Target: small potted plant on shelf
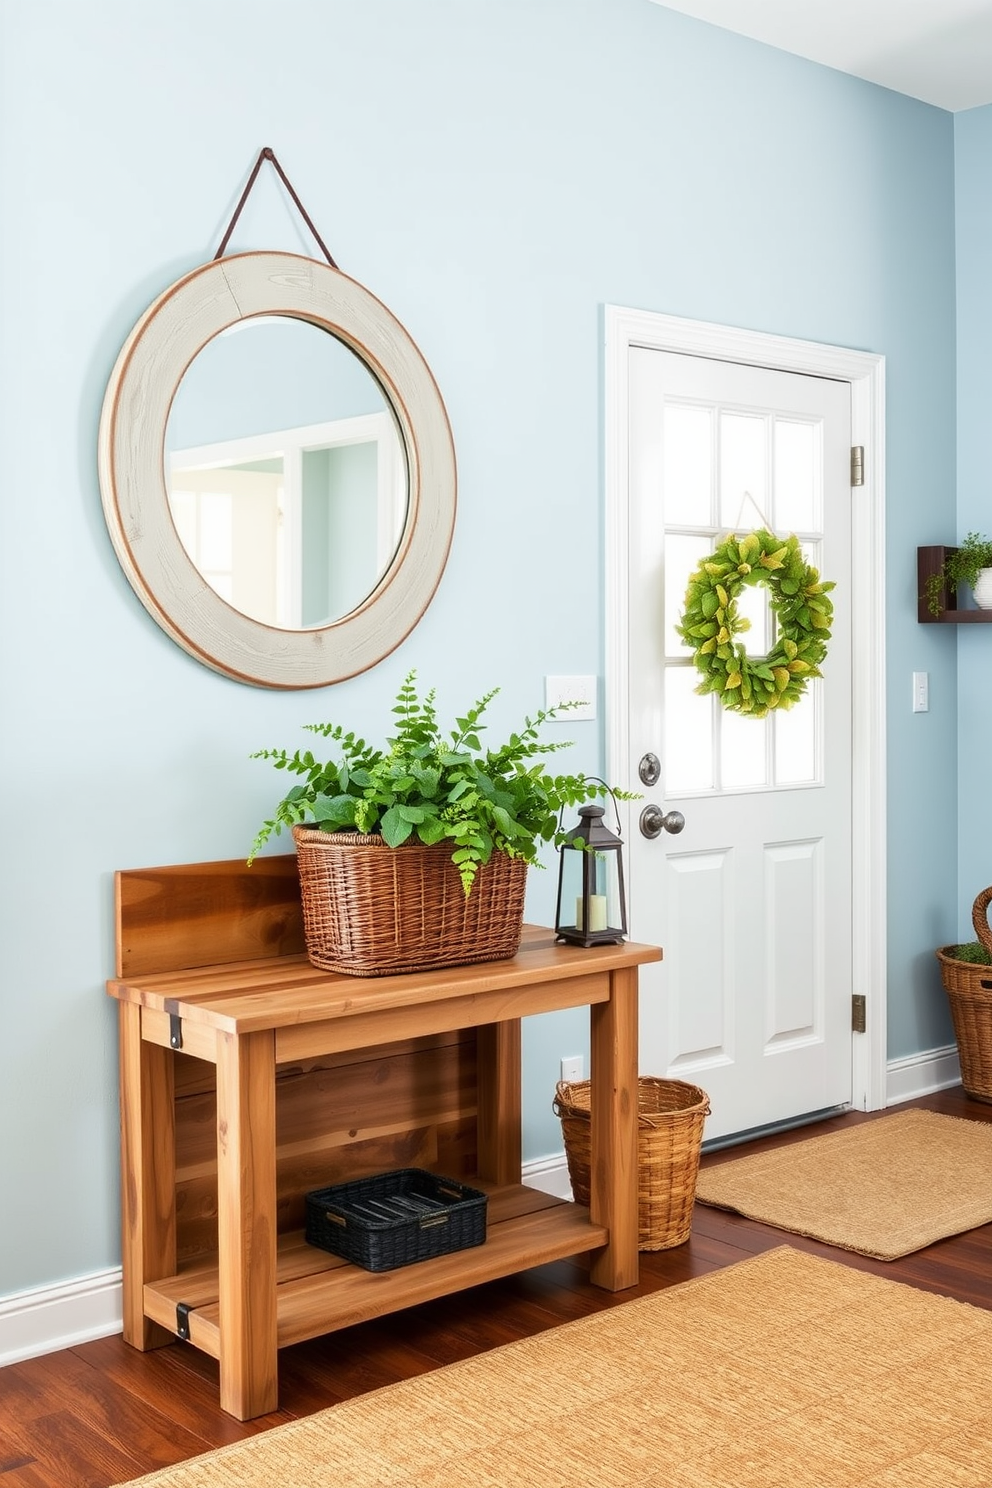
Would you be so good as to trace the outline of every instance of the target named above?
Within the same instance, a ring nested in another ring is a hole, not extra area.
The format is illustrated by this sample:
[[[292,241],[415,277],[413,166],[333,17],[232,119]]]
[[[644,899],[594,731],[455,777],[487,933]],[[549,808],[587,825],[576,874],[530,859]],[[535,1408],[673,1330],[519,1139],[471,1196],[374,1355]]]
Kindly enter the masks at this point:
[[[976,603],[981,608],[992,608],[992,539],[976,532],[969,532],[960,546],[948,551],[940,568],[926,579],[926,598],[929,611],[936,618],[946,606],[945,591],[965,584],[972,588]]]
[[[301,778],[280,801],[253,841],[249,863],[274,833],[291,829],[297,849],[308,956],[322,968],[366,976],[514,956],[521,938],[526,867],[537,864],[541,842],[560,846],[570,834],[559,826],[562,810],[611,793],[621,800],[635,797],[578,774],[553,774],[541,758],[571,746],[569,741],[542,742],[540,728],[572,705],[541,710],[495,749],[482,746],[483,716],[499,689],[486,693],[445,733],[438,722],[433,689],[420,697],[412,671],[405,678],[392,711],[396,719],[393,736],[378,748],[336,723],[307,725],[310,731],[336,744],[337,758],[324,762],[306,750],[263,749],[252,755]]]

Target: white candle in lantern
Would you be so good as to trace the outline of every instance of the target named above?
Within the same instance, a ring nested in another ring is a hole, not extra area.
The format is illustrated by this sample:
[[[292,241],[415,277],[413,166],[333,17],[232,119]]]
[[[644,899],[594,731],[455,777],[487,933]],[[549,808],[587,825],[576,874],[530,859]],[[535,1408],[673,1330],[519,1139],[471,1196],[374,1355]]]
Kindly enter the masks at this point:
[[[606,930],[608,926],[607,917],[607,900],[605,895],[589,895],[589,920],[588,933]],[[576,927],[580,930],[586,930],[583,921],[583,897],[579,896],[576,901]]]

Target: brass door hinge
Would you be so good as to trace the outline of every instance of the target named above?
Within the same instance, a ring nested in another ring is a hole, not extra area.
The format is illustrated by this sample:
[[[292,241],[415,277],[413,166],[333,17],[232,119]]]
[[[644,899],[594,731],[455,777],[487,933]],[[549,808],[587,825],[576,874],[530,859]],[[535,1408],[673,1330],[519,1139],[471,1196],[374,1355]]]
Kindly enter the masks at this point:
[[[860,487],[864,485],[864,446],[853,446],[851,450],[851,472],[850,483],[852,487]]]
[[[852,1031],[859,1033],[866,1033],[866,996],[862,994],[852,994]]]

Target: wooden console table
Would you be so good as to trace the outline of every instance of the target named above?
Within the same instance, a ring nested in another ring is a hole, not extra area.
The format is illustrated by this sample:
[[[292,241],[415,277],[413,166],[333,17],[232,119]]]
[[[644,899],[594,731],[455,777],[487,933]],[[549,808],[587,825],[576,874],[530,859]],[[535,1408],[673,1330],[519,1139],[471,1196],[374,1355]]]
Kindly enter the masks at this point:
[[[278,1407],[278,1348],[538,1264],[592,1251],[591,1280],[610,1291],[637,1283],[637,967],[662,956],[656,947],[633,944],[587,949],[556,945],[552,930],[527,926],[519,953],[512,960],[370,979],[323,973],[301,951],[294,858],[259,859],[249,871],[241,862],[190,865],[117,874],[118,974],[107,986],[120,1005],[124,1337],[142,1350],[183,1338],[219,1360],[221,1407],[240,1419],[253,1418]],[[307,1245],[299,1228],[278,1233],[276,1170],[276,1083],[278,1066],[461,1029],[477,1030],[477,1173],[471,1178],[491,1196],[484,1245],[375,1275]],[[521,1185],[520,1022],[522,1016],[584,1005],[591,1009],[592,1191],[589,1210]],[[174,1068],[178,1049],[216,1071],[216,1255],[177,1260],[175,1099]]]

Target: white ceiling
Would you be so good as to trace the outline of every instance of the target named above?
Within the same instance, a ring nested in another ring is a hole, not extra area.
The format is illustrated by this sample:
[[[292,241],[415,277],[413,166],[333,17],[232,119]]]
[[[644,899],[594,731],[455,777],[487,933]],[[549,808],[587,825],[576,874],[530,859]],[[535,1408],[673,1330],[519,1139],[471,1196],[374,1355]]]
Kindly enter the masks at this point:
[[[656,0],[656,3],[952,111],[992,103],[992,0]]]

